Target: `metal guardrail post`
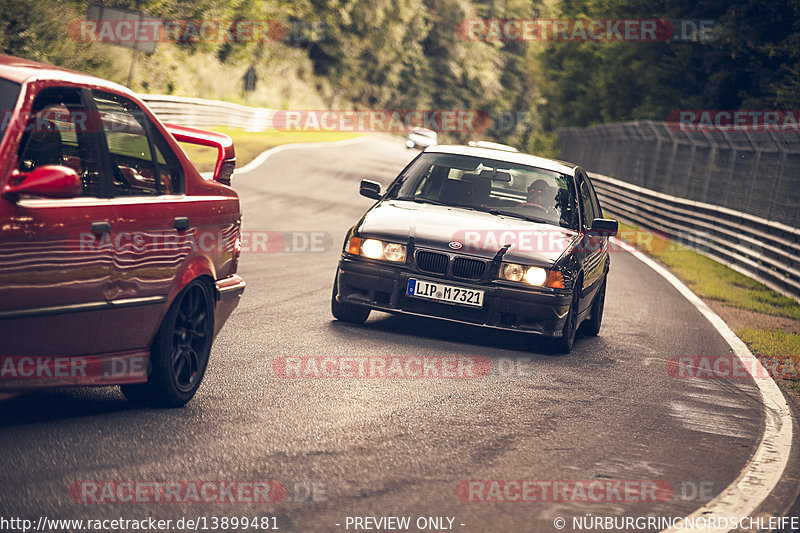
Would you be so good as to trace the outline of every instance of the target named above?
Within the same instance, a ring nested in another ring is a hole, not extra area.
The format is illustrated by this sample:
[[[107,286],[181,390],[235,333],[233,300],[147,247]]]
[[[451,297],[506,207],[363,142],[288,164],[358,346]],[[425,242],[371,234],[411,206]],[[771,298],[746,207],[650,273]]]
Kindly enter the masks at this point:
[[[775,175],[775,185],[772,189],[769,204],[767,211],[767,218],[771,218],[772,216],[778,190],[777,184],[783,172],[787,156],[787,152],[776,137],[775,132],[768,132],[773,139],[780,153],[778,165]]]

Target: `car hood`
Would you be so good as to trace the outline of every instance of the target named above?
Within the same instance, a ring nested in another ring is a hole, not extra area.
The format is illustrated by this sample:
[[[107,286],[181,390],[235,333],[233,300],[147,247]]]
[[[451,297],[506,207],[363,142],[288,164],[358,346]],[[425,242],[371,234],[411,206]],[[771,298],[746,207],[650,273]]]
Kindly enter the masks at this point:
[[[511,217],[500,216],[468,209],[395,200],[383,200],[365,214],[357,230],[361,236],[377,238],[406,244],[412,236],[417,248],[437,249],[449,252],[488,258],[492,258],[505,243],[511,245],[504,257],[505,261],[547,266],[552,265],[579,236],[576,231],[544,223],[531,222]]]

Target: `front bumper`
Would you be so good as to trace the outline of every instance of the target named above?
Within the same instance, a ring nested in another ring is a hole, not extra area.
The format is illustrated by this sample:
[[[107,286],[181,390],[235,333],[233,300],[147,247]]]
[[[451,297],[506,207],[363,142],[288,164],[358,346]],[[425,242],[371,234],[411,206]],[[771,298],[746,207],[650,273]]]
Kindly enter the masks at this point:
[[[435,318],[505,330],[524,332],[556,337],[561,335],[571,299],[569,294],[562,292],[517,288],[499,284],[464,281],[417,272],[402,266],[387,266],[344,257],[340,260],[338,272],[337,302],[366,306],[376,310]],[[408,281],[411,277],[472,289],[485,290],[484,303],[481,308],[468,307],[408,296],[406,292]]]

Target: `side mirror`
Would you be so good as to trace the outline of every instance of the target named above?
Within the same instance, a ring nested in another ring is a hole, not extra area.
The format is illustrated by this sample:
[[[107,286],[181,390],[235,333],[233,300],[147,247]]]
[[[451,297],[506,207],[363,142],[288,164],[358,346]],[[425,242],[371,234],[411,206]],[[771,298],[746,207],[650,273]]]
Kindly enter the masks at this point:
[[[377,182],[370,180],[365,179],[361,181],[359,191],[362,196],[373,199],[377,200],[381,198],[381,185]]]
[[[618,232],[619,226],[618,222],[612,219],[594,218],[592,222],[589,232],[595,234],[602,236],[616,236]]]
[[[82,191],[82,183],[76,171],[71,168],[60,165],[43,165],[26,174],[14,169],[9,178],[9,183],[2,189],[2,196],[12,201],[16,201],[20,195],[27,195],[48,198],[73,198],[79,196]]]

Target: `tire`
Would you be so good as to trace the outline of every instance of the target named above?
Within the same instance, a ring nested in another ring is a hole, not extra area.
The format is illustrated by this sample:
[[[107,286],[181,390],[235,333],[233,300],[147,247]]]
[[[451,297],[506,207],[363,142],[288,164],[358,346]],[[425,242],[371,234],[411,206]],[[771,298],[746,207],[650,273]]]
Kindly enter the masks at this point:
[[[334,317],[338,320],[351,323],[362,324],[366,321],[370,313],[370,309],[367,307],[339,302],[336,299],[338,291],[338,271],[333,286],[331,301],[331,310]]]
[[[575,286],[564,326],[561,337],[555,339],[555,348],[558,353],[566,354],[570,353],[575,340],[578,326],[577,322],[579,307],[581,283],[579,279]]]
[[[144,384],[122,385],[121,389],[126,398],[131,402],[159,407],[181,407],[192,399],[201,383],[208,363],[214,333],[214,308],[212,295],[208,284],[193,279],[181,292],[167,313],[156,335],[151,350],[148,381]]]
[[[604,278],[601,286],[596,295],[591,308],[591,317],[581,325],[581,332],[589,336],[597,336],[600,330],[603,317],[607,278]]]

